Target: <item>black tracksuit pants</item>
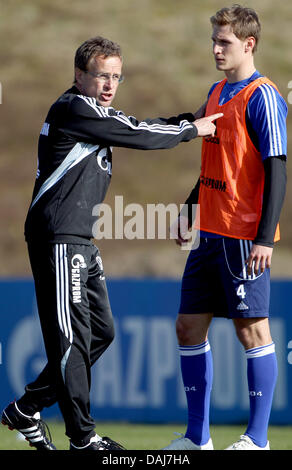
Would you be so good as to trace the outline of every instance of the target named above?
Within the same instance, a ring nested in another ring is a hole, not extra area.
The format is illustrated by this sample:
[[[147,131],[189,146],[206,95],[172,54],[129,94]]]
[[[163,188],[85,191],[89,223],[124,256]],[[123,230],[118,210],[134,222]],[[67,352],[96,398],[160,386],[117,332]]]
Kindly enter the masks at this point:
[[[114,338],[114,326],[100,254],[95,245],[63,244],[48,244],[44,245],[28,244],[29,255],[34,279],[39,316],[48,362],[45,368],[34,382],[26,386],[24,395],[17,401],[24,411],[33,413],[51,405],[57,401],[64,419],[67,436],[77,445],[85,445],[94,433],[95,422],[90,415],[90,399],[91,367],[106,349]]]

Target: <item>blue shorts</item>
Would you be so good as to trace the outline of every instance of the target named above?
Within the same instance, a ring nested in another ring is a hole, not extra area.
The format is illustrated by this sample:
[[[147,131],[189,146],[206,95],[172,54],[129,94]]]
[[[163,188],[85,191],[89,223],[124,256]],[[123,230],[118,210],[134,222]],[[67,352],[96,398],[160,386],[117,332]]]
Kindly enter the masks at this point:
[[[179,314],[213,313],[217,317],[238,318],[268,317],[270,300],[270,270],[266,268],[264,273],[248,275],[245,263],[252,245],[251,241],[220,237],[222,238],[201,238],[199,247],[191,251],[187,260],[181,286],[181,300]]]

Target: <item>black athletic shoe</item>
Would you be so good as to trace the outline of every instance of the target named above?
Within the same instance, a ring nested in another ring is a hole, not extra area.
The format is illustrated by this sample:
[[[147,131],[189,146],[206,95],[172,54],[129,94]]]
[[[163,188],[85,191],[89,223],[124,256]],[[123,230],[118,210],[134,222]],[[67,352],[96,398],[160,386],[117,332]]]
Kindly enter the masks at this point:
[[[126,450],[123,446],[107,437],[102,437],[101,439],[97,440],[97,436],[95,436],[90,439],[90,443],[85,446],[79,447],[71,443],[70,444],[70,450],[77,451],[81,450],[86,451],[108,450],[115,450],[119,451],[122,450]]]
[[[24,414],[19,410],[15,401],[7,406],[3,411],[2,416],[2,424],[8,426],[10,430],[17,430],[24,435],[30,446],[35,447],[38,451],[56,450],[55,446],[51,443],[51,436],[47,425],[42,421],[38,412],[31,417]],[[49,436],[49,439],[46,434],[47,429]]]

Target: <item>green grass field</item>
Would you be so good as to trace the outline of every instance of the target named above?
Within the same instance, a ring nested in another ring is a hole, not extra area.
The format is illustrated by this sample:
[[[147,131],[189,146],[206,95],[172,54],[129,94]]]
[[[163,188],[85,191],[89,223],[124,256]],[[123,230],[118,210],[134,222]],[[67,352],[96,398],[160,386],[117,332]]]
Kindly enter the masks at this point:
[[[101,435],[107,435],[124,445],[129,450],[158,450],[169,444],[171,440],[176,438],[173,432],[184,432],[185,427],[182,425],[156,425],[140,424],[118,423],[97,423],[96,431]],[[238,439],[239,435],[243,433],[245,429],[244,425],[240,426],[219,426],[215,425],[211,427],[211,433],[215,449],[222,450]],[[271,426],[269,430],[269,437],[271,450],[292,450],[292,426]],[[11,431],[5,426],[0,426],[0,450],[32,450],[27,442],[19,438],[19,434],[15,431]],[[63,424],[55,421],[48,421],[53,440],[58,450],[68,450],[68,440],[64,433],[64,428]]]

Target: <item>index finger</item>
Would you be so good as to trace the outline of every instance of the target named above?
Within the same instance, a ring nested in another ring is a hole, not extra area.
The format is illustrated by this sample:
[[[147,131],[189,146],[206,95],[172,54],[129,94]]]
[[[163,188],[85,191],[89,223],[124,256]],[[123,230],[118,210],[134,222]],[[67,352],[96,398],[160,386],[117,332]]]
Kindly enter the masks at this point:
[[[212,121],[220,118],[225,114],[221,113],[216,113],[218,114],[212,114],[214,115],[207,116],[210,121]]]

